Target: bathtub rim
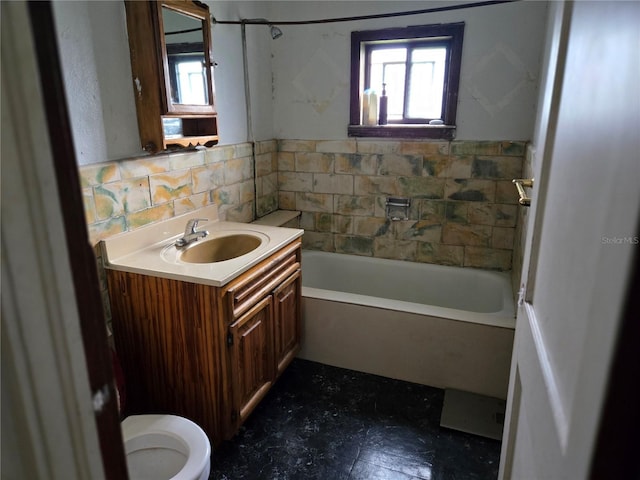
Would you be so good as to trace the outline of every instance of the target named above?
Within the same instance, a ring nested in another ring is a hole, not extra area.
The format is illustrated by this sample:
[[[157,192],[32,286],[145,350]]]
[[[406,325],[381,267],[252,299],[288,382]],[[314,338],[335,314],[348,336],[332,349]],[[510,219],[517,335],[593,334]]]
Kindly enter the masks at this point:
[[[323,300],[371,307],[394,311],[406,312],[416,314],[444,318],[456,321],[467,322],[503,328],[515,329],[515,323],[516,311],[511,290],[512,286],[509,277],[503,272],[479,269],[474,269],[499,277],[502,283],[503,309],[498,312],[475,312],[452,308],[377,297],[360,294],[349,293],[313,287],[302,285],[302,297],[313,298]],[[303,259],[303,266],[302,271],[304,284],[304,254],[337,255],[351,257],[359,257],[361,256],[304,249],[302,253]],[[422,266],[429,267],[464,269],[464,267],[448,266],[415,262]],[[398,260],[368,257],[363,257],[378,262],[394,263]]]
[[[369,307],[447,319],[448,320],[464,322],[515,330],[515,317],[490,313],[479,313],[429,305],[425,305],[409,302],[374,297],[357,294],[353,294],[302,286],[302,298],[308,298]]]

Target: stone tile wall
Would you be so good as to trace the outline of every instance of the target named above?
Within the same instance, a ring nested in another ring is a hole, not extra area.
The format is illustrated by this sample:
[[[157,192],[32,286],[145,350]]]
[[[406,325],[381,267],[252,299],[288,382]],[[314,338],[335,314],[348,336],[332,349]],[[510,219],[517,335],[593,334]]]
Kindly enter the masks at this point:
[[[80,167],[87,223],[92,244],[108,236],[168,218],[214,202],[218,205],[221,219],[248,222],[254,219],[254,194],[258,218],[278,209],[300,210],[305,248],[422,262],[506,270],[511,269],[518,217],[517,195],[510,179],[521,176],[526,144],[522,142],[482,142],[460,141],[447,142],[385,141],[354,139],[339,141],[291,140],[256,142],[256,182],[254,190],[251,144],[246,143],[191,152],[149,156]],[[411,198],[410,221],[390,221],[385,218],[385,200],[389,195]],[[519,252],[515,266],[522,260]]]
[[[354,139],[342,141],[280,140],[278,150],[278,208],[301,210],[301,225],[305,230],[303,248],[439,264],[505,270],[511,269],[518,208],[516,191],[510,180],[521,176],[526,143],[522,142],[483,142],[461,141],[446,142],[378,141]],[[386,218],[385,201],[388,196],[411,198],[409,221],[391,221]]]
[[[256,196],[257,200],[256,207],[256,211],[257,217],[262,217],[278,209],[278,192],[277,188],[278,170],[277,140],[271,140],[256,143]]]
[[[221,219],[232,221],[249,222],[254,219],[254,196],[257,192],[257,213],[261,216],[277,209],[277,141],[256,142],[256,188],[254,193],[254,176],[251,143],[246,143],[212,148],[184,153],[173,153],[114,161],[81,167],[80,171],[86,219],[92,244],[109,236],[181,214],[214,202],[218,205]]]
[[[246,143],[181,153],[175,153],[127,159],[80,167],[80,175],[83,192],[85,215],[91,242],[95,247],[100,240],[121,232],[131,230],[187,212],[214,202],[218,205],[220,219],[232,221],[249,222],[254,219],[254,194],[256,194],[259,217],[277,209],[277,141],[256,142],[256,188],[254,193],[254,175],[251,143]],[[106,276],[99,248],[95,248],[103,305],[108,328],[111,322],[110,306]]]
[[[300,227],[305,229],[304,248],[421,262],[504,270],[513,269],[514,292],[520,276],[523,240],[526,233],[526,209],[517,206],[517,195],[510,179],[522,176],[525,142],[415,142],[356,140],[334,141],[295,140],[256,142],[256,181],[254,190],[251,144],[246,143],[191,152],[148,156],[80,167],[86,219],[92,245],[109,236],[181,214],[215,202],[223,220],[249,222],[254,219],[254,194],[258,218],[279,209],[301,211]],[[406,221],[390,221],[385,218],[385,200],[389,195],[411,198],[410,219]],[[108,325],[110,317],[107,285],[100,252],[96,251],[101,290]]]
[[[254,188],[251,144],[246,143],[185,153],[175,153],[121,160],[80,167],[86,219],[92,245],[111,235],[141,227],[216,202],[222,220],[249,222],[254,219],[254,194],[258,218],[279,209],[301,210],[300,227],[305,229],[304,248],[440,264],[508,270],[514,265],[512,275],[515,286],[519,280],[522,258],[522,242],[526,233],[526,210],[517,206],[517,195],[510,179],[522,176],[525,142],[419,142],[354,140],[345,141],[273,140],[256,143],[256,183]],[[385,218],[385,201],[387,196],[411,197],[410,221],[390,221]],[[110,319],[108,295],[102,260],[96,251],[106,316]]]

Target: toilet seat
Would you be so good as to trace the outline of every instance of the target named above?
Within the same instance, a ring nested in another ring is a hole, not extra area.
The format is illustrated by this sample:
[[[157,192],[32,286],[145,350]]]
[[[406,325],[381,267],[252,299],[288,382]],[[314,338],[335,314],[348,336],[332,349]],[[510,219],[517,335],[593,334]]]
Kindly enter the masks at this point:
[[[130,454],[138,453],[151,456],[156,455],[172,464],[167,473],[166,480],[204,480],[208,479],[210,468],[210,443],[204,431],[195,423],[185,418],[173,415],[134,415],[126,418],[121,424],[124,443],[128,464],[130,460]],[[143,473],[139,478],[153,478]],[[180,468],[181,461],[185,461],[184,465]],[[158,466],[151,463],[150,468]],[[153,479],[157,477],[154,472]],[[131,476],[132,480],[137,477]],[[171,451],[171,455],[166,454]]]

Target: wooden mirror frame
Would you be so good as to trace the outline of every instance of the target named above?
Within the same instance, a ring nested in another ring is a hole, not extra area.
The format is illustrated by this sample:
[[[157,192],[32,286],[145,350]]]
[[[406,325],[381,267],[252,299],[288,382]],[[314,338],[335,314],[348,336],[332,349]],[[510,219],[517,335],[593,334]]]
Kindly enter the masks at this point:
[[[164,109],[167,114],[182,114],[215,113],[214,107],[215,103],[212,68],[213,64],[212,58],[210,12],[207,6],[199,2],[194,2],[174,0],[165,0],[161,2],[154,2],[154,9],[156,10],[158,41],[162,58],[162,67],[164,82],[161,86],[163,91]],[[162,11],[165,7],[175,12],[200,20],[202,25],[203,33],[204,59],[206,67],[206,84],[208,105],[198,105],[173,103],[171,96],[171,88],[167,44],[166,46]]]
[[[209,8],[204,4],[194,0],[125,0],[126,18],[132,70],[132,83],[136,105],[139,131],[142,148],[149,153],[156,153],[163,150],[190,147],[199,145],[212,146],[218,142],[217,127],[217,113],[215,109],[215,89],[213,85],[211,33]],[[168,61],[161,14],[163,6],[199,19],[203,22],[203,40],[205,44],[205,61],[208,67],[207,84],[210,105],[195,105],[175,104],[171,102],[170,80],[168,76]],[[164,118],[176,118],[182,121],[182,137],[165,136],[163,124]]]

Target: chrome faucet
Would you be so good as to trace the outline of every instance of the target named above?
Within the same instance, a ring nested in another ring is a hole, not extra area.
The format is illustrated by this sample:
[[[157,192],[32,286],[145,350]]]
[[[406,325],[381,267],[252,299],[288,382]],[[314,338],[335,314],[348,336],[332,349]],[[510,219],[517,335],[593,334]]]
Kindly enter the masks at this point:
[[[178,247],[183,247],[188,245],[191,243],[207,236],[209,232],[207,231],[197,231],[196,229],[200,221],[206,221],[209,219],[198,218],[194,219],[190,219],[186,224],[184,236],[178,239],[175,244]]]

